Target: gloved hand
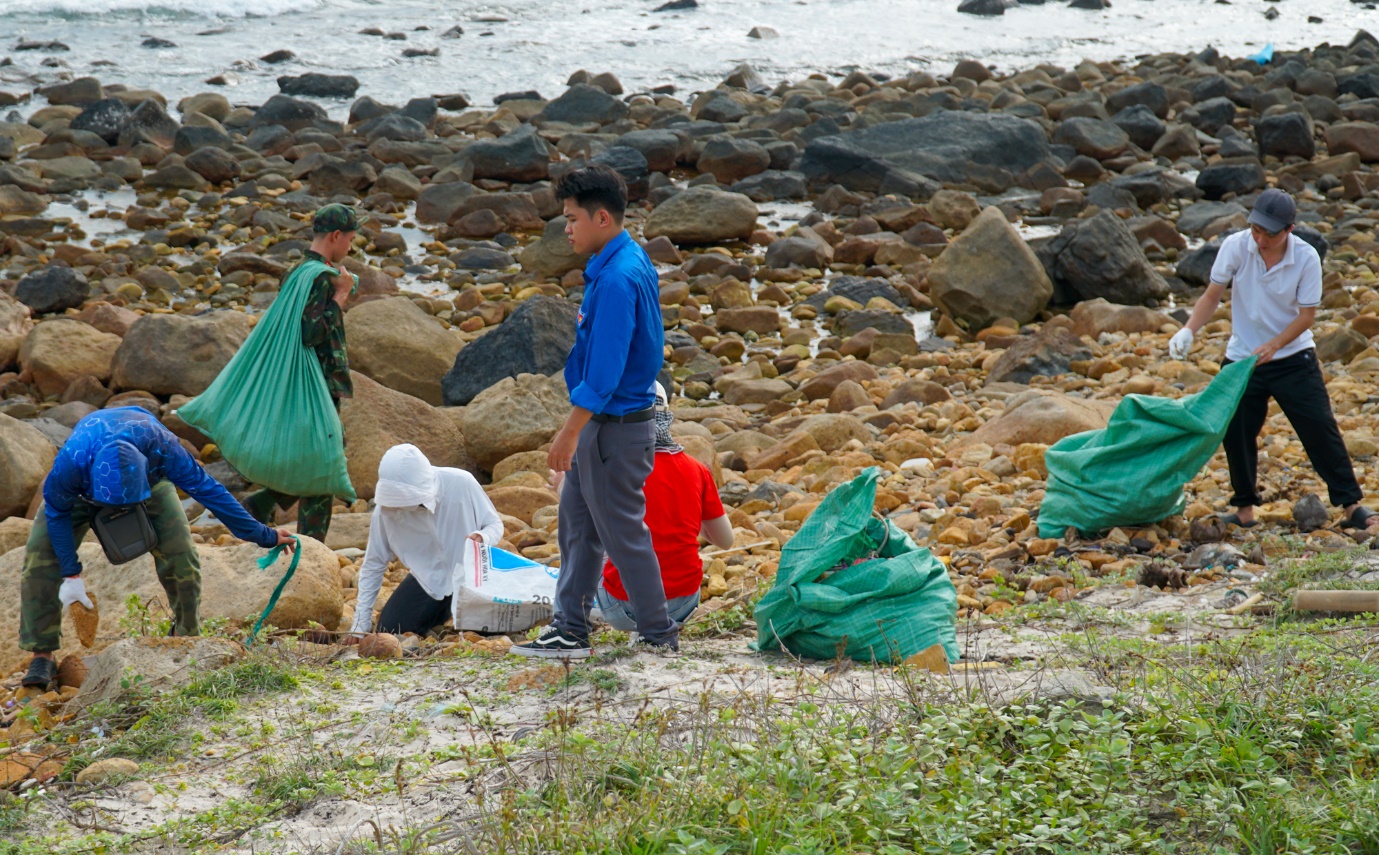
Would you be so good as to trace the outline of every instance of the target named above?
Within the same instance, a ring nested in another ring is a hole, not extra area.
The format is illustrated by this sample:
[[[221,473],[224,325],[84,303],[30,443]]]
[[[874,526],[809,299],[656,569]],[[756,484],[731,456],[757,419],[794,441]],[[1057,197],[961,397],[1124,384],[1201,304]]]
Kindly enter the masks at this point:
[[[80,602],[88,609],[95,608],[86,591],[84,581],[78,576],[64,578],[59,590],[59,598],[63,609],[67,609],[72,603]]]
[[[1170,358],[1181,360],[1186,358],[1195,338],[1193,331],[1189,327],[1183,326],[1170,340],[1168,347]]]

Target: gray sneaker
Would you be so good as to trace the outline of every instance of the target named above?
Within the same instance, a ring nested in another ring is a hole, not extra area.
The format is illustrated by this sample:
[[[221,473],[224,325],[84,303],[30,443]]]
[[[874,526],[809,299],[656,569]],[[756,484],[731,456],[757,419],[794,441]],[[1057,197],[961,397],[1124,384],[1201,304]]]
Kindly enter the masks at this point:
[[[592,654],[592,648],[588,639],[569,634],[552,625],[545,628],[536,640],[512,646],[510,653],[524,657],[573,660],[588,659]]]

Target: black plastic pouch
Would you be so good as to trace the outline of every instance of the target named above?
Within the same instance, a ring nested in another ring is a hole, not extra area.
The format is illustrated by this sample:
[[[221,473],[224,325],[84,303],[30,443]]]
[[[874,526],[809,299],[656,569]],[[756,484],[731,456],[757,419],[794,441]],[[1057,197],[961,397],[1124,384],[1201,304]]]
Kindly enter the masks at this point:
[[[93,528],[108,560],[115,565],[124,564],[157,548],[158,538],[149,520],[145,503],[126,506],[109,506],[100,508],[94,517]]]

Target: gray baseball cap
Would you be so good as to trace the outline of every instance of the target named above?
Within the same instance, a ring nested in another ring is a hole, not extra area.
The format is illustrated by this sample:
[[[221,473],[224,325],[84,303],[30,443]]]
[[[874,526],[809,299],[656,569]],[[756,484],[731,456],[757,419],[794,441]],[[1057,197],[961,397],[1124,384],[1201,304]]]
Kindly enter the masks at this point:
[[[1289,193],[1276,189],[1268,189],[1259,194],[1248,218],[1248,222],[1259,226],[1272,233],[1278,233],[1294,224],[1296,215],[1296,205]]]

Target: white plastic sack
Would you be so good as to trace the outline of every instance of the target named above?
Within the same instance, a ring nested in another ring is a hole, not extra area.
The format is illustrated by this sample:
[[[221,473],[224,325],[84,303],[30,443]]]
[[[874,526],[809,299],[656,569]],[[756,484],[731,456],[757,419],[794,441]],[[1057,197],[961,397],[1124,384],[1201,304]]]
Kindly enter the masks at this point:
[[[452,603],[453,624],[456,629],[488,633],[524,632],[539,622],[551,618],[559,570],[471,539],[465,542],[460,561],[455,570]]]

